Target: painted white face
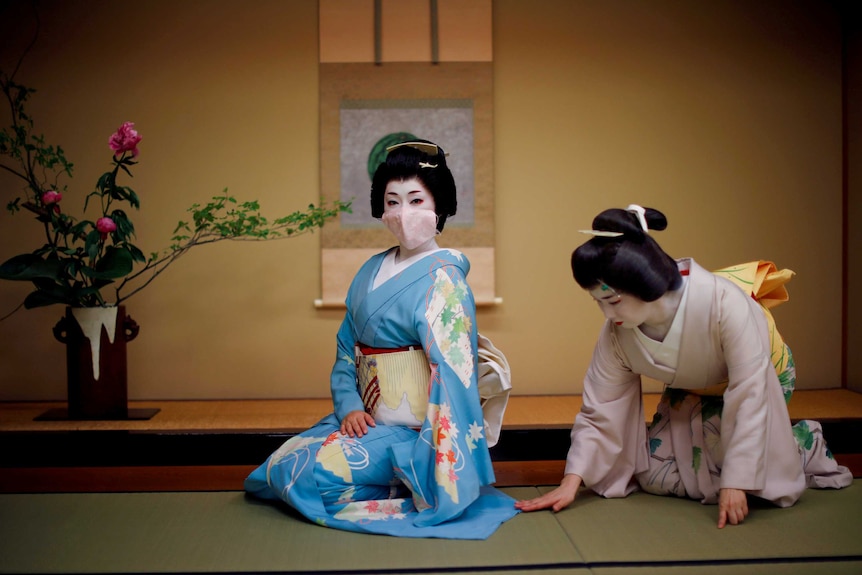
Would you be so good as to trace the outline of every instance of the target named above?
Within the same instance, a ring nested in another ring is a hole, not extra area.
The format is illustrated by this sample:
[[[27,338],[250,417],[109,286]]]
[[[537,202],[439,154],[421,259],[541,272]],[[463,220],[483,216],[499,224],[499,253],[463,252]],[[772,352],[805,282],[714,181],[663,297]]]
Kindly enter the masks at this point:
[[[388,183],[384,195],[384,213],[396,210],[405,205],[416,208],[435,210],[435,205],[433,196],[423,183],[417,178],[413,177],[405,180],[393,180]]]
[[[437,234],[437,216],[435,210],[435,203],[432,195],[421,181],[416,178],[411,178],[403,181],[395,180],[388,183],[384,195],[384,210],[382,221],[398,239],[401,246],[409,250],[414,250],[432,241]]]
[[[602,284],[589,290],[589,294],[594,298],[605,317],[616,325],[626,329],[633,329],[643,324],[649,317],[650,310],[648,304],[636,296],[619,292],[608,286]]]

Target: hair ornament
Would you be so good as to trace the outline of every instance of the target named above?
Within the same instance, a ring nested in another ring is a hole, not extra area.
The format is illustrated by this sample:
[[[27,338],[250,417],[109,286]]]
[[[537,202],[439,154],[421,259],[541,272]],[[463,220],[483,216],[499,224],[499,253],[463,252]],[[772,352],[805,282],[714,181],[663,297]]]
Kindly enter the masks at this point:
[[[578,230],[580,233],[587,234],[599,237],[618,237],[625,235],[621,232],[617,232],[596,230]]]
[[[420,168],[434,168],[438,167],[438,164],[432,164],[427,162],[423,162],[421,160],[418,164]]]
[[[607,294],[611,297],[603,297],[603,301],[613,304],[619,302],[622,298],[621,294],[612,287],[605,283],[604,280],[599,280],[599,288],[603,294]]]
[[[635,204],[630,204],[625,210],[634,213],[637,217],[641,227],[644,233],[648,233],[649,231],[648,225],[645,216],[645,208],[639,205]]]
[[[407,146],[418,150],[426,154],[433,156],[437,156],[441,150],[436,144],[425,142],[408,141],[392,145],[385,148],[386,152],[388,153],[400,147]],[[449,156],[448,152],[444,152],[444,156]]]

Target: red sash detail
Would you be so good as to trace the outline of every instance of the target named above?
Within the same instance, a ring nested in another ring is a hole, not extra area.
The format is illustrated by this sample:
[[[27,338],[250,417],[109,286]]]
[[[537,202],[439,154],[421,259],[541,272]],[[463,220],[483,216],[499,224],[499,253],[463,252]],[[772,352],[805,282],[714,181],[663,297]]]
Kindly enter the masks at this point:
[[[358,342],[357,346],[363,355],[371,355],[392,353],[408,351],[421,349],[421,345],[406,346],[398,348],[373,348]]]

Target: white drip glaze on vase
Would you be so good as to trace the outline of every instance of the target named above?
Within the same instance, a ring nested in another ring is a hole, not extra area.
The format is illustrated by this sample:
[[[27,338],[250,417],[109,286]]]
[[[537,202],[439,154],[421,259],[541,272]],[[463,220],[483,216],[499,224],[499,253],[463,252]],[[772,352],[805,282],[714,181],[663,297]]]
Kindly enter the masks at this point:
[[[97,307],[71,308],[72,313],[86,338],[90,341],[94,380],[98,381],[100,374],[100,352],[101,330],[104,325],[110,343],[114,343],[117,312],[117,306]]]

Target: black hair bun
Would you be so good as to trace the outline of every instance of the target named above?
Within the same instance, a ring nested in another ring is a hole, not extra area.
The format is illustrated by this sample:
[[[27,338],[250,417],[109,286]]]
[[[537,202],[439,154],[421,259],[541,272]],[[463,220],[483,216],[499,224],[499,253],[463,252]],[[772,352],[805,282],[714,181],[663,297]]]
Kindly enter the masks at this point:
[[[668,224],[666,216],[660,211],[650,208],[645,208],[645,212],[644,214],[649,230],[661,231],[665,230]]]
[[[641,238],[645,233],[637,212],[632,209],[611,208],[602,212],[593,219],[592,230],[600,231],[622,233],[625,238],[632,239]],[[651,208],[644,208],[644,217],[648,230],[662,231],[667,228],[667,219],[663,213]]]

